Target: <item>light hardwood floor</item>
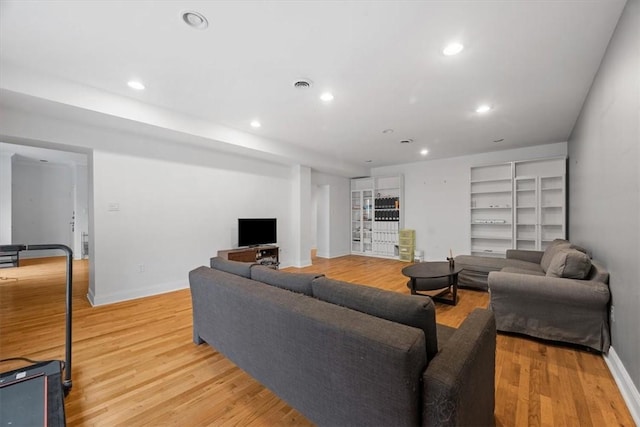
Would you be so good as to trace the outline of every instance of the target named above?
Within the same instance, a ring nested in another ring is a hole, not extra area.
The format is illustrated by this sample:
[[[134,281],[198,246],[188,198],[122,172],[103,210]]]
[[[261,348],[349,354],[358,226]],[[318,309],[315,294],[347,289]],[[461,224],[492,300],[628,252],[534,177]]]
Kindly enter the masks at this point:
[[[190,294],[189,289],[106,306],[92,308],[86,299],[88,275],[86,260],[74,262],[73,334],[73,387],[65,402],[68,426],[143,426],[175,425],[182,426],[233,425],[269,426],[310,425],[309,421],[207,345],[196,346],[192,343]],[[632,419],[601,356],[593,353],[519,337],[499,334],[497,340],[496,371],[496,422],[498,426],[634,426]],[[0,270],[0,359],[17,356],[39,359],[64,358],[64,299],[65,267],[63,257],[33,261],[25,260],[22,267]],[[332,278],[407,293],[406,279],[400,272],[406,264],[398,261],[352,256],[328,260],[315,258],[313,267],[286,270],[321,272]],[[488,293],[461,289],[458,305],[454,307],[437,304],[437,322],[457,327],[473,308],[488,306]],[[0,367],[0,372],[23,366],[23,362],[5,362]]]

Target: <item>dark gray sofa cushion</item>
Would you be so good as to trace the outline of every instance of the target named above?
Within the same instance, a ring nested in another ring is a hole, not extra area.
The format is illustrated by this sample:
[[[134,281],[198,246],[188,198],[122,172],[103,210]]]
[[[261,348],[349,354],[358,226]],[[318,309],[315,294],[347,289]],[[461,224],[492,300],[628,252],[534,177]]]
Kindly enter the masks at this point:
[[[283,272],[265,266],[257,265],[253,265],[251,268],[251,279],[259,281],[270,285],[311,296],[313,296],[311,282],[315,279],[323,276],[323,274]]]
[[[438,351],[438,343],[435,318],[435,306],[430,298],[419,297],[401,294],[367,286],[354,284],[321,277],[312,281],[313,296],[324,301],[339,305],[384,319],[421,329],[424,333],[427,356],[429,361]]]
[[[210,259],[210,264],[211,268],[238,275],[247,278],[251,278],[251,269],[252,263],[248,263],[235,261],[231,261],[224,259],[220,257],[215,257]]]

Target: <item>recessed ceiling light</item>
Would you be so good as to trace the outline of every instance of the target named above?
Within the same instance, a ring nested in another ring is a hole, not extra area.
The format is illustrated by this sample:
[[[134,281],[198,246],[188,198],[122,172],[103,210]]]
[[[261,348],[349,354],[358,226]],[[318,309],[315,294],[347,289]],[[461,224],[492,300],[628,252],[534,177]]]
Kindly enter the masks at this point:
[[[185,23],[191,27],[196,29],[203,30],[208,27],[208,20],[201,13],[194,11],[186,11],[182,13],[182,18]]]
[[[253,120],[250,124],[251,127],[255,128],[259,128],[261,127],[261,123],[259,121],[255,120]]]
[[[400,143],[403,144],[408,144],[413,143],[413,139],[404,139],[406,140],[401,140]]]
[[[130,81],[127,83],[130,88],[137,90],[143,90],[145,89],[145,85],[139,81]]]
[[[483,104],[485,105],[481,105],[476,108],[476,112],[479,113],[485,113],[491,110],[491,108],[489,105]]]
[[[46,163],[49,161],[45,159],[40,159],[40,162]]]
[[[372,160],[365,160],[365,163],[372,163]]]
[[[464,48],[464,47],[461,43],[455,42],[447,45],[442,51],[444,55],[449,56],[455,55],[461,52]]]
[[[384,134],[390,134],[394,132],[394,129],[389,128],[384,130],[381,132]]]
[[[332,94],[328,92],[324,92],[320,97],[321,100],[325,102],[329,102],[333,100],[334,98],[333,94]]]
[[[500,138],[502,139],[493,140],[494,143],[499,143],[504,141],[504,138]]]
[[[420,152],[420,153],[422,156],[426,156],[428,154],[428,150],[426,149],[422,149]]]

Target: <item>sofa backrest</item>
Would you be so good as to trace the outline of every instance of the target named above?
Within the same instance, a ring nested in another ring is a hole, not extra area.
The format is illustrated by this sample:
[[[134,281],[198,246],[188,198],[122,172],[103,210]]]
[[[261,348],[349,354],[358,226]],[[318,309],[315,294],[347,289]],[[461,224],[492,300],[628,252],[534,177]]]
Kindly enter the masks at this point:
[[[308,296],[312,296],[312,286],[311,284],[314,279],[324,276],[323,274],[309,273],[301,273],[285,272],[273,269],[265,266],[257,265],[253,265],[251,268],[251,279],[284,289],[304,294]]]
[[[226,259],[219,257],[215,257],[210,259],[210,267],[219,270],[229,273],[238,275],[247,278],[251,278],[251,266],[254,264],[243,262],[226,260]]]
[[[438,350],[434,304],[430,298],[419,297],[391,292],[380,289],[362,285],[357,285],[324,277],[320,277],[312,281],[313,296],[322,300],[394,322],[421,329],[425,337],[425,347],[428,360],[430,360],[437,354]]]

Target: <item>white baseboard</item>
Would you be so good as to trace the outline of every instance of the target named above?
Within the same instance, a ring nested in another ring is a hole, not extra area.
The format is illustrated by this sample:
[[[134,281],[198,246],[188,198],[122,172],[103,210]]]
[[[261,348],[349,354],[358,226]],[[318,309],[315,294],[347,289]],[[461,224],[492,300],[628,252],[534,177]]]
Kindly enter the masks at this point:
[[[349,252],[339,253],[333,254],[325,252],[320,253],[319,251],[316,255],[317,257],[322,258],[329,259],[336,258],[348,255],[350,254]]]
[[[99,295],[97,296],[90,291],[87,295],[88,300],[92,306],[97,306],[115,303],[165,293],[185,289],[189,286],[185,279],[180,281],[168,282],[159,284],[154,286],[143,288],[117,292],[105,295]]]
[[[618,387],[637,426],[640,426],[640,394],[634,384],[626,369],[619,358],[613,347],[610,347],[608,354],[603,356],[606,363]]]

